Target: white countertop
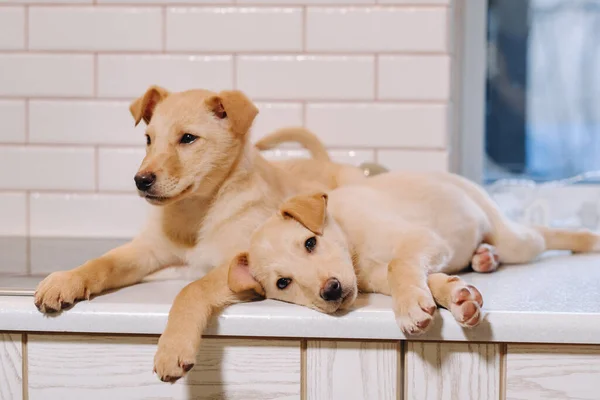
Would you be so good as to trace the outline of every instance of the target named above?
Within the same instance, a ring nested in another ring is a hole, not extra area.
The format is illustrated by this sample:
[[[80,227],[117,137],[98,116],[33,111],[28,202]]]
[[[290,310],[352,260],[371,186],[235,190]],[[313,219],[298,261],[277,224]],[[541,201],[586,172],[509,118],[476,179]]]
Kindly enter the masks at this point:
[[[505,266],[493,274],[466,273],[462,278],[478,287],[484,298],[485,320],[474,330],[462,330],[446,310],[440,310],[435,323],[427,334],[413,339],[432,340],[499,342],[575,343],[600,344],[600,255],[569,255],[555,253],[546,255],[535,264],[519,266]],[[160,334],[164,329],[171,303],[177,292],[188,282],[178,281],[164,281],[143,283],[76,304],[72,309],[55,316],[44,316],[36,309],[31,296],[0,296],[0,331],[69,332],[123,334]],[[269,300],[232,306],[214,319],[206,335],[241,336],[382,339],[405,339],[395,322],[390,298],[382,295],[360,296],[351,312],[341,316],[326,315],[306,308]]]

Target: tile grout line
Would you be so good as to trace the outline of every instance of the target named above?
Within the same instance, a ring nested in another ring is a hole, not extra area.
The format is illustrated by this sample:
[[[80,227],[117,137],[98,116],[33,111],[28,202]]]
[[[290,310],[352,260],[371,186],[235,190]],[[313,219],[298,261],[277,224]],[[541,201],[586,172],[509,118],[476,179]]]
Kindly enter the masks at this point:
[[[363,58],[373,56],[373,51],[378,51],[378,54],[389,56],[403,56],[424,57],[437,56],[452,57],[448,52],[440,51],[417,51],[395,50],[383,51],[379,50],[331,50],[327,51],[321,50],[306,51],[300,50],[242,50],[237,53],[244,55],[260,57],[281,56],[312,56],[326,58]],[[163,50],[133,50],[129,49],[119,50],[90,50],[70,49],[66,48],[64,49],[33,49],[30,53],[34,55],[90,55],[95,54],[117,56],[159,56],[164,54]],[[228,56],[227,51],[218,51],[205,48],[198,48],[193,50],[172,50],[167,53],[176,56],[188,57],[190,56],[207,57]],[[23,54],[23,49],[1,49],[0,55]]]
[[[453,105],[452,101],[441,99],[404,99],[400,98],[396,99],[382,99],[377,101],[367,98],[358,99],[338,98],[284,98],[262,97],[254,97],[254,101],[258,103],[270,103],[289,104],[306,102],[318,105],[338,104],[359,105],[386,105],[409,106],[423,105],[432,106],[444,106]],[[44,96],[4,95],[0,94],[0,100],[19,100],[52,101],[56,103],[75,101],[88,102],[96,101],[107,102],[123,102],[128,104],[137,97],[134,95],[123,97],[118,97],[102,96],[98,97],[88,96],[70,96],[50,95]],[[237,57],[242,56],[238,53],[231,54]]]
[[[358,4],[333,2],[324,1],[317,4],[310,4],[310,8],[332,8],[332,7],[365,9],[375,7],[389,9],[412,10],[410,9],[441,10],[447,10],[452,7],[448,5],[422,4],[415,2],[404,4],[388,3],[382,2],[362,3]],[[307,6],[307,3],[297,2],[281,4],[256,1],[241,2],[237,0],[231,2],[217,1],[206,1],[193,6],[193,3],[182,1],[175,1],[167,3],[169,7],[194,8],[230,7],[237,4],[241,7],[264,8],[293,7],[298,7]],[[99,3],[98,0],[92,0],[92,3],[74,3],[37,1],[29,2],[33,6],[56,7],[65,7],[82,9],[85,8],[91,8],[95,5],[99,8],[125,8],[132,7],[155,8],[163,7],[161,5],[151,1],[143,2],[123,1],[107,3]],[[12,4],[1,4],[0,8],[15,6]]]
[[[8,148],[23,148],[21,147],[56,149],[93,149],[97,147],[98,149],[119,150],[139,150],[143,153],[144,148],[136,144],[97,144],[91,143],[87,144],[75,143],[26,143],[29,145],[25,147],[25,143],[10,143],[0,143],[0,146]],[[449,150],[445,147],[429,146],[424,147],[395,145],[333,145],[327,144],[329,150],[350,151],[373,151],[375,150],[384,151],[388,150],[393,151],[432,152],[441,152]]]

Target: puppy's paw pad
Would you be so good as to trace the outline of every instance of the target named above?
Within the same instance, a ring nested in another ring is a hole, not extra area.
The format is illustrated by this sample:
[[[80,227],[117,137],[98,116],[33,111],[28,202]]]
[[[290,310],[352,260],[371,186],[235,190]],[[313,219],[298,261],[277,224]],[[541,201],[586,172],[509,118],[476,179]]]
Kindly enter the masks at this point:
[[[488,244],[481,244],[477,249],[471,261],[471,265],[473,270],[477,272],[483,273],[492,272],[498,268],[499,264],[499,257],[495,252],[495,248]]]
[[[483,300],[480,292],[473,285],[467,285],[463,286],[460,286],[454,289],[451,298],[450,311],[459,324],[464,327],[473,327],[477,325],[481,322],[482,316],[481,308],[483,304]]]

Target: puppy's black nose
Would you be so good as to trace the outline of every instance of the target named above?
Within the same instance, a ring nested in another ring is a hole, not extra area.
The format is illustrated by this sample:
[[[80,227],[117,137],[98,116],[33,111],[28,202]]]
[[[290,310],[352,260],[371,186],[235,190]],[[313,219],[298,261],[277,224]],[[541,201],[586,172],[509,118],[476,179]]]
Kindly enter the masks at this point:
[[[335,278],[330,278],[325,284],[320,294],[323,299],[327,301],[335,301],[339,300],[342,296],[342,287],[339,281]]]
[[[156,175],[153,173],[145,173],[141,174],[138,174],[134,177],[135,183],[137,187],[140,191],[146,191],[150,189],[155,182],[156,180]]]

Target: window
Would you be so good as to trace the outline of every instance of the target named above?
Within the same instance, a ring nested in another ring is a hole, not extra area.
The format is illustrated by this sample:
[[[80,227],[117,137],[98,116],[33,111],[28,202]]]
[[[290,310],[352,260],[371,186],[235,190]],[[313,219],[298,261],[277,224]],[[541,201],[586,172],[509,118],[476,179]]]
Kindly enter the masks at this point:
[[[489,0],[487,12],[487,36],[485,102],[485,157],[483,161],[483,179],[485,183],[491,183],[503,178],[524,178],[540,182],[569,178],[586,172],[599,182],[593,171],[600,170],[600,0]]]

